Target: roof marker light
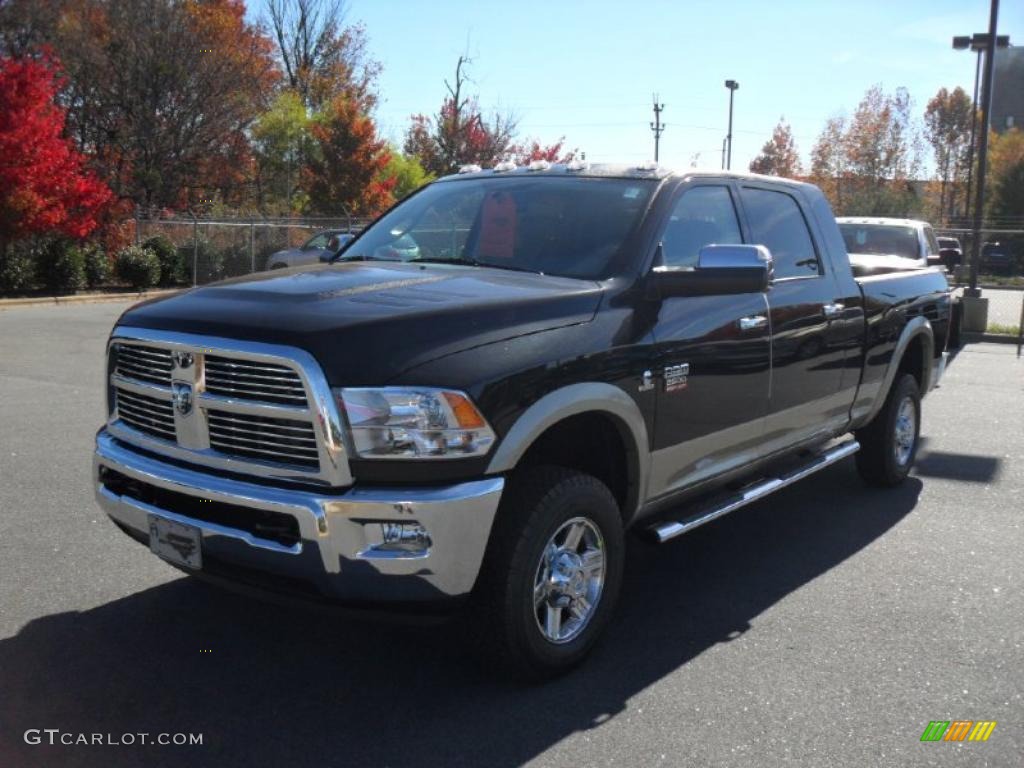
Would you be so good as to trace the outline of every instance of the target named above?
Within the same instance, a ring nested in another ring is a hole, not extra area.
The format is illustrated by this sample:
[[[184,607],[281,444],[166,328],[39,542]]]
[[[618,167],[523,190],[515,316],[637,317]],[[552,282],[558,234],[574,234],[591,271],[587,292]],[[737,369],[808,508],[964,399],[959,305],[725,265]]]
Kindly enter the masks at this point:
[[[458,172],[460,174],[466,174],[480,172],[482,169],[480,165],[474,164],[466,164],[459,167]]]
[[[527,167],[527,171],[545,171],[551,168],[551,163],[543,159],[538,159],[530,162]]]
[[[584,160],[579,160],[573,159],[566,163],[565,166],[566,171],[583,171],[589,169],[589,163]]]
[[[498,163],[494,166],[493,171],[496,173],[511,171],[515,171],[517,167],[516,163],[510,160],[506,160]]]

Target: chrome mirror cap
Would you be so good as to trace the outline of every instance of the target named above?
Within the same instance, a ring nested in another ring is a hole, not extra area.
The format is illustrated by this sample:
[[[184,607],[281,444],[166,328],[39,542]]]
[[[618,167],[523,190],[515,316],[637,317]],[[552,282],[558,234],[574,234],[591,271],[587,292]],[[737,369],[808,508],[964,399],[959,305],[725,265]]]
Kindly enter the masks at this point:
[[[768,248],[762,245],[739,244],[727,245],[719,245],[711,244],[701,248],[699,252],[697,270],[712,269],[766,269],[769,283],[773,278],[774,270],[773,258]]]

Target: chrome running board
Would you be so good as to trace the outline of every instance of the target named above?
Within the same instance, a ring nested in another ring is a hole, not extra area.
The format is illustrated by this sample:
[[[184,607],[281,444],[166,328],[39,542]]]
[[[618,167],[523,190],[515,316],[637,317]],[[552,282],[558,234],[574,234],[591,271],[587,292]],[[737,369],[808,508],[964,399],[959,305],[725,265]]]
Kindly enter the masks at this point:
[[[852,439],[816,455],[802,465],[777,477],[769,477],[737,493],[716,502],[710,507],[692,516],[676,521],[670,520],[657,523],[647,529],[659,543],[663,543],[765,497],[857,452],[861,447],[856,440]]]

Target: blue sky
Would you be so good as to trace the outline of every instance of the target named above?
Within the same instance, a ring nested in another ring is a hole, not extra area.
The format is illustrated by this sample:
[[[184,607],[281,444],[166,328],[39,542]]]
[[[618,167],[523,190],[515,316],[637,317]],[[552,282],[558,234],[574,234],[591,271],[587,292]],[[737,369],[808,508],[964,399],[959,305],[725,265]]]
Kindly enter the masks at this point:
[[[734,128],[733,168],[745,169],[783,114],[792,125],[801,154],[806,157],[827,116],[851,111],[871,84],[908,87],[919,114],[939,86],[973,88],[974,55],[951,49],[951,36],[987,30],[989,0],[954,0],[695,2],[560,2],[460,0],[350,0],[347,20],[365,23],[372,55],[385,66],[379,82],[382,101],[376,116],[383,134],[399,142],[413,112],[436,112],[459,54],[468,51],[473,58],[472,77],[484,109],[512,110],[519,117],[521,134],[550,142],[564,135],[568,146],[585,150],[589,160],[637,162],[653,159],[651,93],[656,91],[665,105],[661,160],[668,165],[687,168],[696,153],[702,167],[718,167],[727,114],[726,78],[738,79]],[[1024,1],[1002,0],[999,31],[1024,46]]]

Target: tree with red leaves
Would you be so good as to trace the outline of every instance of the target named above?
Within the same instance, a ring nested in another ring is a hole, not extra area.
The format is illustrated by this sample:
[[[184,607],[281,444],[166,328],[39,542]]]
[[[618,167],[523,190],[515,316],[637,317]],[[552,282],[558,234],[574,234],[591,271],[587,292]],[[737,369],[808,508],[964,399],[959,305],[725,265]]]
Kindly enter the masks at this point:
[[[537,161],[546,161],[550,163],[567,163],[576,158],[577,150],[564,151],[565,138],[561,137],[556,143],[545,146],[535,139],[530,139],[522,145],[518,145],[511,148],[512,158],[518,165],[525,165]]]
[[[465,56],[460,56],[456,67],[454,85],[445,79],[445,85],[448,92],[437,115],[433,118],[420,114],[412,116],[403,149],[406,154],[416,156],[426,170],[436,175],[443,175],[455,172],[462,164],[490,165],[507,157],[512,152],[517,126],[517,119],[510,114],[495,114],[489,121],[483,117],[477,97],[467,95],[466,90],[469,81],[465,70],[472,61]]]
[[[310,131],[317,144],[314,155],[305,171],[311,207],[314,211],[334,215],[345,213],[355,216],[375,216],[393,203],[392,191],[397,179],[384,173],[391,156],[386,143],[378,138],[373,120],[363,112],[359,102],[340,95],[330,103],[324,115],[315,122]]]
[[[82,239],[97,227],[103,208],[112,198],[111,190],[86,166],[85,159],[64,134],[66,112],[54,102],[61,83],[56,73],[57,63],[50,59],[41,60],[0,58],[0,255],[4,254],[8,242],[29,235],[46,232],[55,232]]]

